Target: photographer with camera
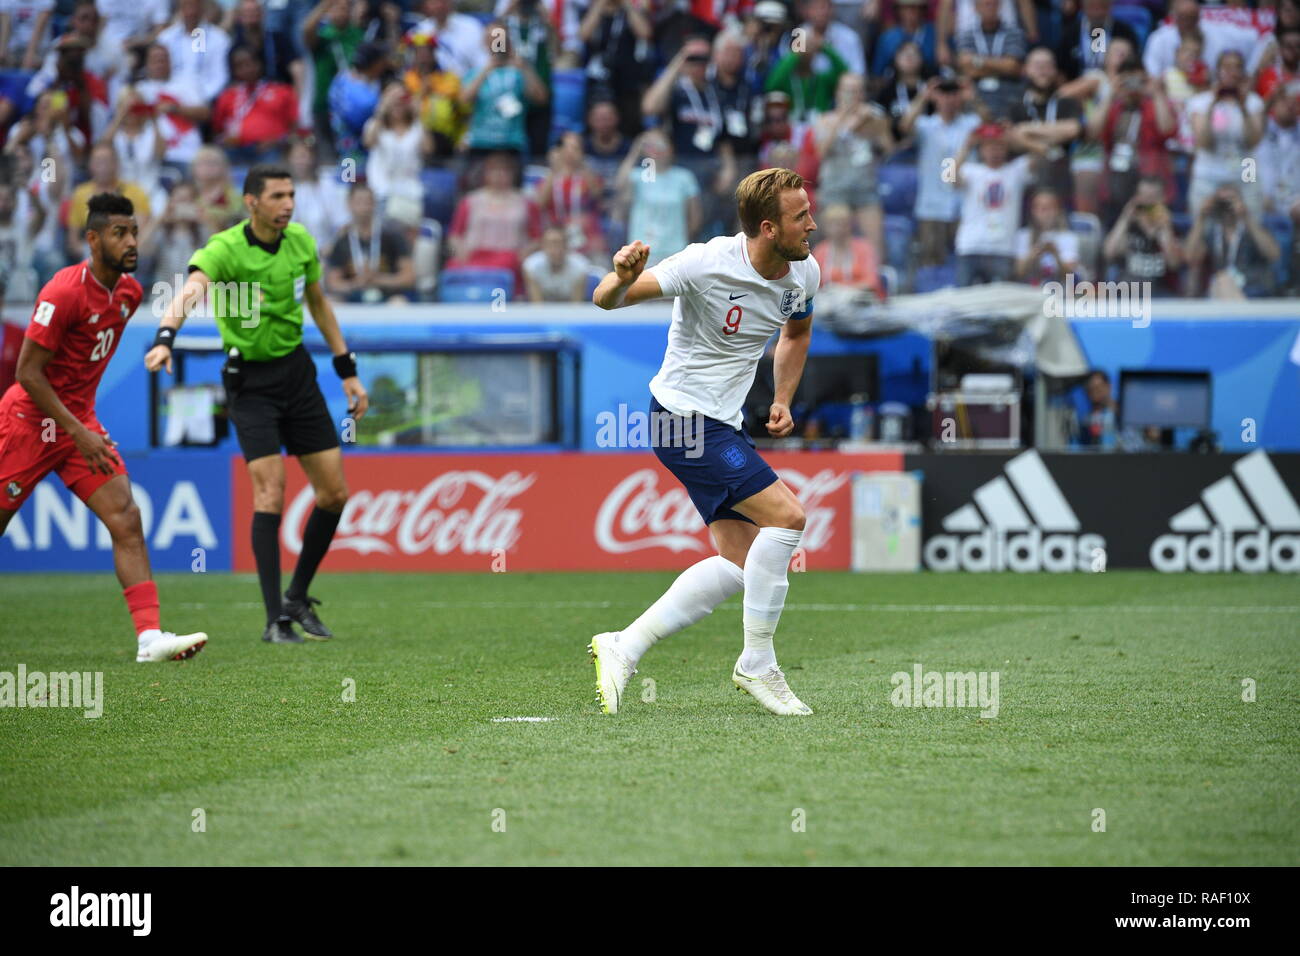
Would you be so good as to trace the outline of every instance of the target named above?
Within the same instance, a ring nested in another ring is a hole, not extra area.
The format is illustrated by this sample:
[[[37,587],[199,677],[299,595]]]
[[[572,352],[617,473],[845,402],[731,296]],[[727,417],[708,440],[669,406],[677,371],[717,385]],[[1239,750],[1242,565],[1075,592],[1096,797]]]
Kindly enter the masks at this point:
[[[1108,227],[1114,225],[1124,203],[1133,195],[1140,178],[1156,176],[1164,183],[1166,201],[1172,202],[1176,193],[1172,163],[1164,142],[1176,132],[1177,120],[1159,78],[1149,77],[1141,63],[1135,59],[1127,62],[1119,71],[1118,82],[1111,87],[1089,120],[1089,137],[1100,141],[1103,151],[1100,199],[1103,223]]]
[[[1195,145],[1194,159],[1188,194],[1188,209],[1200,210],[1221,185],[1238,186],[1253,218],[1258,219],[1262,214],[1263,193],[1251,176],[1248,180],[1243,160],[1251,157],[1264,132],[1265,107],[1261,97],[1250,91],[1243,56],[1230,49],[1219,56],[1215,66],[1215,81],[1212,88],[1189,99],[1186,106]]]
[[[1148,282],[1152,296],[1164,298],[1178,293],[1178,273],[1183,261],[1183,252],[1173,228],[1170,211],[1164,201],[1165,187],[1159,176],[1145,175],[1139,181],[1136,192],[1126,203],[1103,245],[1103,258],[1105,263],[1117,265],[1119,282]]]
[[[1280,256],[1281,252],[1276,241],[1250,209],[1237,185],[1222,185],[1196,206],[1196,216],[1187,244],[1191,273],[1188,291],[1190,295],[1204,295],[1214,299],[1239,299],[1270,296],[1274,286],[1272,265]]]

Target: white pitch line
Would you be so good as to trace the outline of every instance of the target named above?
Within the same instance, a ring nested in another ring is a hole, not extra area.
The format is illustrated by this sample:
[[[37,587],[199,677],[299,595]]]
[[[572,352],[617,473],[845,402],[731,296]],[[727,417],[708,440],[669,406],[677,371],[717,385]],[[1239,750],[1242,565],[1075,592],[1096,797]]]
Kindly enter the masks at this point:
[[[557,718],[534,716],[519,716],[515,717],[499,717],[491,718],[491,722],[499,723],[510,722],[525,722],[529,723],[548,722],[555,720]]]
[[[990,612],[995,613],[1069,612],[1108,611],[1163,613],[1170,612],[1271,613],[1300,613],[1300,606],[1172,606],[1150,605],[929,605],[811,604],[787,604],[785,609],[809,611],[873,611],[919,613],[927,612],[950,613]]]
[[[1097,612],[1185,613],[1300,614],[1300,606],[1162,605],[957,605],[828,603],[792,603],[784,606],[789,611],[869,613],[873,612],[932,613],[1036,613]],[[401,602],[395,606],[434,609],[530,609],[551,610],[574,609],[607,609],[621,607],[643,607],[642,603],[604,601],[515,602],[465,601]],[[219,605],[197,602],[179,602],[175,606],[188,610],[202,610],[215,607],[261,608],[261,602],[224,602]],[[342,602],[337,605],[378,608],[389,606],[389,602]]]
[[[1252,607],[1247,606],[1077,605],[926,605],[922,604],[790,603],[785,605],[785,610],[822,612],[989,613],[1077,612],[1086,611],[1131,611],[1157,613],[1170,612],[1279,613],[1300,613],[1300,606],[1274,606]],[[630,602],[419,602],[417,606],[428,608],[525,609],[603,609],[615,607],[638,607],[643,605]]]

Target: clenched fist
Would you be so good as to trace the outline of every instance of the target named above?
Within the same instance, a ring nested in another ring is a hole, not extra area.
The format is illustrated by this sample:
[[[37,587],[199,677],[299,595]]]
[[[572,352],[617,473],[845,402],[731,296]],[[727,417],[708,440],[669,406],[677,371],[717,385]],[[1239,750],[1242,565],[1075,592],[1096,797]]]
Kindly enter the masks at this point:
[[[613,257],[614,270],[621,283],[630,283],[636,280],[644,269],[648,259],[650,248],[638,240],[622,247]]]
[[[165,366],[166,370],[170,375],[172,371],[172,349],[166,345],[154,345],[145,356],[145,367],[150,372],[156,372]]]

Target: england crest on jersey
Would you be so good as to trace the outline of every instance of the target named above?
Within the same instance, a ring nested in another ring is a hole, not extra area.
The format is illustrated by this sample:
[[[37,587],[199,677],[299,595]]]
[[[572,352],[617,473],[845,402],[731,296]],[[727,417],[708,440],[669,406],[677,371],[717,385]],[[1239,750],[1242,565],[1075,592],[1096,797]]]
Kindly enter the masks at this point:
[[[804,289],[784,290],[783,292],[780,307],[780,312],[783,317],[788,317],[797,311],[804,312]]]

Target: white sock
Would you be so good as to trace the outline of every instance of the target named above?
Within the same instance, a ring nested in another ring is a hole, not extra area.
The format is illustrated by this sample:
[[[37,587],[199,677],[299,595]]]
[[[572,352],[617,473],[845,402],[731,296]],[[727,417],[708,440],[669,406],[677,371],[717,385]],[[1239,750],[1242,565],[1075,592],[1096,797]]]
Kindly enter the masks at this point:
[[[161,636],[162,632],[158,629],[149,629],[138,633],[138,643],[142,645],[149,643]]]
[[[803,531],[766,526],[760,530],[749,550],[744,567],[744,650],[738,663],[741,670],[748,675],[758,675],[777,665],[772,642],[783,609],[788,588],[787,570],[794,551],[800,543]]]
[[[693,565],[680,574],[664,595],[618,636],[619,649],[635,662],[656,642],[691,625],[711,613],[714,608],[743,588],[744,572],[735,564],[718,554]]]

